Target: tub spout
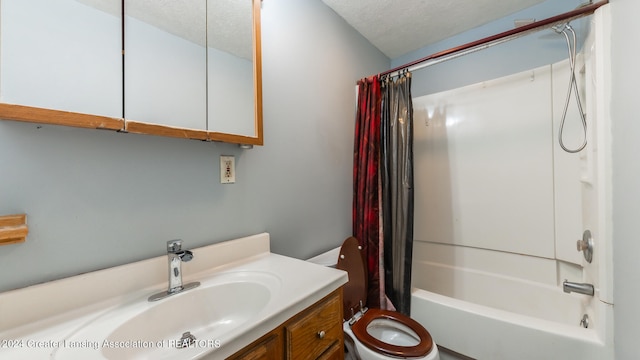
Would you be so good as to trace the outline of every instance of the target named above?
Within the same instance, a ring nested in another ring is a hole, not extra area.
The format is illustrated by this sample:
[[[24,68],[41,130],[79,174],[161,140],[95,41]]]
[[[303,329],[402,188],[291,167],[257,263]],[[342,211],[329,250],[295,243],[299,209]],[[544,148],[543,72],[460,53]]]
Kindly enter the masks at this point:
[[[563,285],[563,290],[565,293],[569,293],[574,292],[586,295],[593,296],[594,294],[594,287],[592,284],[580,283],[570,282],[566,280],[564,280]]]

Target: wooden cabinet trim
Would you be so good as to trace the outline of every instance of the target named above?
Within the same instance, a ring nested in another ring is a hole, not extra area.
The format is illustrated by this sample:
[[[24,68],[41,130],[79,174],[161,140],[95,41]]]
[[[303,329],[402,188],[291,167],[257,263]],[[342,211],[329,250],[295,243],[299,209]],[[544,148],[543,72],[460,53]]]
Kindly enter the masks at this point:
[[[255,145],[263,145],[261,126],[258,127],[259,136],[254,137],[191,129],[148,123],[103,116],[49,109],[20,105],[0,103],[0,119],[43,124],[67,126],[80,128],[99,129],[129,132],[131,133],[151,135],[207,141],[218,141],[228,143]]]
[[[20,105],[0,103],[0,119],[37,123],[55,125],[59,125],[83,128],[118,130],[124,130],[124,120],[120,118],[114,118],[103,116],[49,109]]]
[[[126,120],[125,125],[125,131],[131,133],[162,136],[189,139],[200,140],[204,141],[208,139],[207,131],[175,127],[134,121]]]
[[[256,145],[263,145],[263,140],[261,135],[257,137],[251,137],[247,136],[230,134],[215,132],[208,132],[208,141],[219,141],[229,143],[241,144]]]

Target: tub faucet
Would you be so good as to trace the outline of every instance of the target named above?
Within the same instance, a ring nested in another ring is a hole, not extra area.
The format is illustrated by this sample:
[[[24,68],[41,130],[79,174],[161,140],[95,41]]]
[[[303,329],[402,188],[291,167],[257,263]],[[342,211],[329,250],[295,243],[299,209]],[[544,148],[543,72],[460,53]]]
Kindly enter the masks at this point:
[[[153,295],[147,300],[152,301],[156,301],[181,292],[186,290],[193,289],[201,284],[198,282],[194,282],[184,285],[183,286],[182,277],[181,262],[187,262],[193,259],[193,253],[188,250],[182,250],[182,240],[172,240],[167,242],[167,249],[169,273],[169,279],[168,290]]]
[[[563,283],[563,290],[565,293],[569,293],[574,292],[586,295],[593,296],[594,294],[594,287],[592,284],[580,283],[570,282],[565,279]]]

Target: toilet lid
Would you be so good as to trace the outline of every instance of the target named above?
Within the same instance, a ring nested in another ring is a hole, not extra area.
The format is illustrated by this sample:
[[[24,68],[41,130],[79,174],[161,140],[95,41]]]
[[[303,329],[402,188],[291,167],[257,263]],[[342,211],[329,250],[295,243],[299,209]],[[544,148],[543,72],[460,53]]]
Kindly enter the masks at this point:
[[[359,246],[358,240],[354,237],[349,237],[344,242],[340,250],[340,254],[336,268],[348,272],[348,281],[343,287],[343,314],[344,320],[349,320],[353,314],[360,310],[360,304],[366,307],[367,289],[367,277],[365,265]]]
[[[433,347],[433,341],[431,336],[423,326],[411,318],[397,312],[379,309],[371,309],[350,328],[355,336],[362,344],[376,352],[393,357],[408,358],[418,358],[423,357],[430,353]],[[378,319],[384,319],[399,323],[411,329],[420,339],[417,345],[411,346],[402,346],[390,344],[382,341],[372,336],[367,330],[370,323]]]

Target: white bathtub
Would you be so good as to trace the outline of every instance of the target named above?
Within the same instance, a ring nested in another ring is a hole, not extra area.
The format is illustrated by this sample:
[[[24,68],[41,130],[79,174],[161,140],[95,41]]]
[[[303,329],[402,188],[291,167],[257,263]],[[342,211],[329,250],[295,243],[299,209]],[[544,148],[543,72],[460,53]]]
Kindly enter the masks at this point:
[[[438,345],[464,355],[481,360],[524,360],[531,359],[556,360],[613,360],[612,337],[613,306],[600,300],[600,289],[596,287],[594,296],[563,292],[561,283],[564,278],[578,280],[582,273],[580,267],[548,259],[463,247],[419,242],[414,242],[412,282],[411,316],[429,331]],[[581,327],[580,321],[586,313],[589,319],[588,328]]]
[[[614,360],[612,347],[604,345],[613,343],[605,340],[606,334],[612,334],[610,322],[604,319],[612,319],[612,306],[598,301],[594,301],[593,318],[597,314],[598,321],[589,328],[579,327],[579,320],[571,324],[516,313],[474,303],[415,288],[412,293],[411,316],[429,330],[438,345],[478,360],[576,359],[585,360]],[[504,293],[494,293],[494,297],[502,297],[511,289],[503,289]],[[563,309],[553,305],[553,312],[561,313]],[[564,309],[571,313],[571,309]]]

